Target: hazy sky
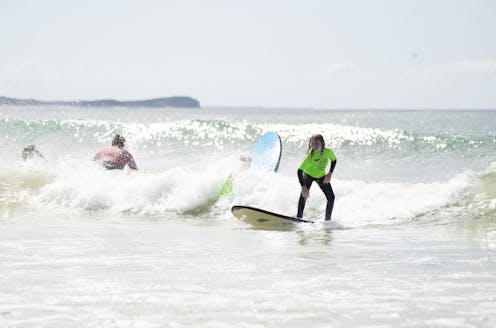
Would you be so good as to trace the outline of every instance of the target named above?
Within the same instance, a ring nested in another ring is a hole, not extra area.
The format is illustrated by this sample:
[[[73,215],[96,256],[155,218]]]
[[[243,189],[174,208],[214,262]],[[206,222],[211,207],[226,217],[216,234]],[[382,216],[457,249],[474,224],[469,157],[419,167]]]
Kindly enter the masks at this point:
[[[0,95],[46,99],[93,99],[105,97],[121,99],[147,98],[174,95],[190,95],[199,99],[204,106],[254,106],[336,108],[496,108],[496,0],[399,0],[293,1],[251,0],[199,1],[50,0],[38,1],[0,0]]]

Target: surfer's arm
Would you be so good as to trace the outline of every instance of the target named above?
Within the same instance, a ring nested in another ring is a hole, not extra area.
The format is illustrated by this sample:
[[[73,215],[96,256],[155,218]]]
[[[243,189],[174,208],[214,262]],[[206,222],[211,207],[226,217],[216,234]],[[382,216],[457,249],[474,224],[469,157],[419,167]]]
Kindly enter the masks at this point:
[[[331,165],[329,171],[324,178],[324,183],[329,183],[331,179],[334,169],[336,165],[337,161],[336,159],[335,159],[331,161]]]
[[[337,162],[337,159],[333,151],[329,149],[329,159],[331,160],[331,164],[330,169],[328,174],[331,175],[332,175],[333,172]]]
[[[44,156],[39,151],[35,149],[34,152],[35,150],[35,152],[40,158],[45,160]]]
[[[299,182],[302,187],[305,186],[305,180],[303,174],[304,174],[303,170],[308,166],[311,161],[310,157],[307,155],[300,165],[297,172]]]
[[[127,153],[127,163],[130,169],[137,170],[138,170],[137,166],[132,155],[129,153]]]
[[[336,159],[332,161],[331,160],[331,165],[330,167],[329,174],[332,174],[336,165],[337,161]]]

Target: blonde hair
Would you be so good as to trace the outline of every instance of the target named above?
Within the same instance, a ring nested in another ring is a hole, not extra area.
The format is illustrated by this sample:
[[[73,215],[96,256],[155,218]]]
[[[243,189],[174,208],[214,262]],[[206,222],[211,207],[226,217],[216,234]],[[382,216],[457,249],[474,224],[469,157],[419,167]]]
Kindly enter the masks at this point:
[[[320,134],[316,134],[312,135],[309,141],[309,146],[307,152],[307,154],[311,154],[312,155],[314,150],[312,148],[312,140],[317,140],[321,142],[322,148],[321,152],[323,152],[325,147],[325,142],[323,136]]]

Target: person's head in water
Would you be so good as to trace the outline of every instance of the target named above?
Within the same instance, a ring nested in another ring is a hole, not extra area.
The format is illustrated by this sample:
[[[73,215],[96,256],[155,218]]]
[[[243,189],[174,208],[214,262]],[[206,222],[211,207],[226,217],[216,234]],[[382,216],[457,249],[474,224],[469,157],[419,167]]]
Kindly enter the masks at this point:
[[[325,146],[325,142],[323,136],[319,134],[315,134],[313,135],[312,135],[309,141],[309,144],[308,153],[315,151],[323,152]]]
[[[124,148],[125,143],[125,139],[121,136],[118,133],[114,138],[112,142],[112,146],[116,146],[120,148]]]
[[[24,148],[21,155],[23,160],[26,161],[33,158],[35,154],[39,156],[40,158],[44,159],[43,155],[36,149],[35,145],[29,145],[25,147]]]

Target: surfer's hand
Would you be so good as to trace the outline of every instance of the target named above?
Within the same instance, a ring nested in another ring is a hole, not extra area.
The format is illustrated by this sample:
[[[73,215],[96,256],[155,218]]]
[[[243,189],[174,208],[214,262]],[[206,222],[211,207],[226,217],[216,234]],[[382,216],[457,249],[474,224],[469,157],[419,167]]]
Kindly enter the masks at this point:
[[[327,174],[326,174],[323,180],[324,183],[329,183],[331,179],[332,175],[332,173],[330,172]]]
[[[306,186],[302,186],[301,193],[302,197],[306,199],[309,198],[309,190]]]

